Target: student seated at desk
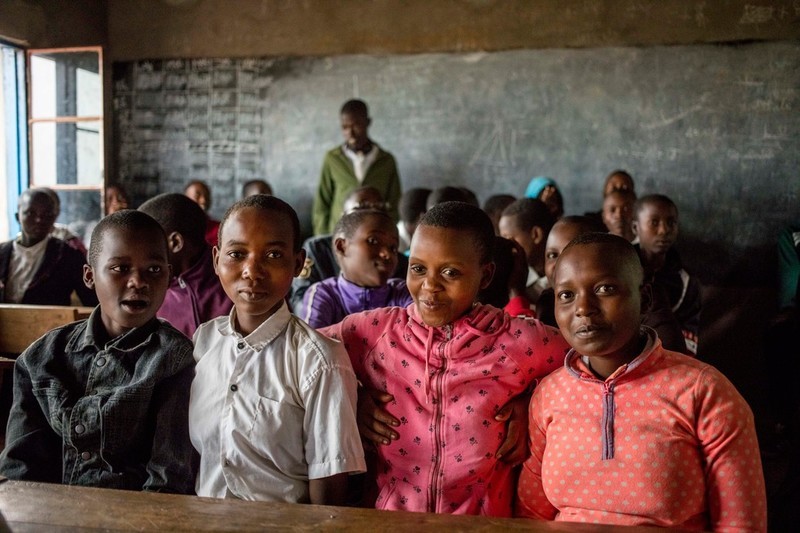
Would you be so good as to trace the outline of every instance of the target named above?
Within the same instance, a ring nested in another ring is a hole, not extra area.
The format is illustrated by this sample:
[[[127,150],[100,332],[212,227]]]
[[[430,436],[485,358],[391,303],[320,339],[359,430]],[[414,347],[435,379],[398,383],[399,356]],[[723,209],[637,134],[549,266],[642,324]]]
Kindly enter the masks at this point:
[[[386,510],[510,516],[516,474],[512,464],[504,462],[497,451],[508,434],[503,420],[497,418],[502,406],[520,396],[525,397],[531,385],[562,364],[568,345],[557,331],[534,320],[511,317],[494,306],[475,304],[479,291],[488,286],[493,274],[492,249],[495,238],[492,222],[480,208],[461,202],[447,202],[435,205],[423,217],[413,237],[407,281],[414,303],[405,308],[391,307],[351,314],[338,324],[320,330],[344,343],[362,385],[384,393],[388,413],[375,416],[385,421],[391,418],[396,428],[388,438],[377,437],[377,508]],[[363,438],[375,441],[374,426],[366,425]]]
[[[17,239],[0,244],[0,301],[7,303],[50,305],[70,305],[73,291],[77,294],[84,306],[97,305],[97,298],[93,290],[85,285],[82,279],[85,258],[82,253],[51,235],[57,214],[56,204],[51,194],[42,189],[28,189],[20,195],[16,217],[21,227],[21,234]]]
[[[196,484],[197,495],[221,498],[232,496],[240,499],[340,505],[346,501],[347,473],[365,471],[364,457],[356,423],[356,379],[343,346],[326,338],[289,312],[285,299],[293,277],[299,273],[304,261],[298,217],[292,207],[274,196],[254,195],[237,202],[226,213],[220,224],[220,246],[213,251],[215,269],[234,306],[229,316],[220,317],[200,326],[195,334],[196,376],[191,387],[190,428],[192,442],[200,455],[200,467]]]
[[[575,238],[562,252],[555,267],[556,316],[561,332],[573,347],[562,367],[543,379],[535,389],[530,406],[531,457],[524,463],[518,484],[517,514],[545,520],[670,527],[701,531],[766,531],[766,497],[762,470],[752,411],[730,382],[716,369],[685,355],[664,349],[655,331],[639,324],[650,295],[635,248],[623,238],[608,233],[588,233]]]
[[[14,372],[14,396],[6,433],[6,447],[0,457],[0,474],[13,479],[124,489],[192,493],[194,479],[193,452],[188,433],[188,400],[194,365],[191,343],[185,336],[155,316],[170,282],[166,237],[157,222],[143,213],[126,209],[104,218],[95,228],[91,240],[88,265],[83,269],[86,285],[96,290],[101,303],[87,319],[52,330],[34,343],[17,359]]]
[[[148,200],[140,206],[139,210],[153,217],[162,227],[167,235],[169,252],[169,261],[172,268],[172,278],[163,303],[156,315],[168,321],[175,327],[191,338],[199,325],[212,319],[229,313],[232,307],[232,302],[224,291],[214,270],[211,247],[206,243],[204,231],[206,216],[198,204],[180,193],[165,193]]]

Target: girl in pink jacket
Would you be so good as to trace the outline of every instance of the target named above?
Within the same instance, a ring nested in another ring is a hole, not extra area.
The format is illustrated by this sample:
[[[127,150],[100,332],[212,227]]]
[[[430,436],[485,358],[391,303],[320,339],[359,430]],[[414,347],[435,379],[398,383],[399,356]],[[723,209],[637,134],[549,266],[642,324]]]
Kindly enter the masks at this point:
[[[355,314],[322,331],[344,342],[358,377],[365,387],[378,389],[394,396],[387,409],[401,421],[395,440],[377,449],[377,509],[510,516],[515,482],[512,466],[499,460],[495,453],[507,433],[504,423],[494,417],[509,400],[530,391],[536,381],[563,364],[568,347],[558,331],[532,319],[511,318],[500,309],[475,303],[478,291],[490,282],[494,269],[491,256],[494,233],[490,218],[478,208],[461,202],[448,202],[437,205],[425,214],[412,240],[407,281],[414,303],[406,308],[385,308]]]

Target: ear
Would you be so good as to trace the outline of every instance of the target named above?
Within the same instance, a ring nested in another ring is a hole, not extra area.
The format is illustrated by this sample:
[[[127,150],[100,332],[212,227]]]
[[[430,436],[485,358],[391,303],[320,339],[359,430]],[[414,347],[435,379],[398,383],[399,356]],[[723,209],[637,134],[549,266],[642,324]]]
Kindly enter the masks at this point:
[[[653,297],[652,286],[648,283],[643,283],[640,287],[640,291],[641,305],[640,314],[643,315],[649,311],[652,306],[653,302]]]
[[[638,228],[638,222],[635,218],[631,223],[631,227],[635,236],[636,236],[640,235],[638,233],[639,226]]]
[[[306,256],[306,250],[301,248],[299,252],[295,255],[295,263],[294,267],[293,278],[299,276],[304,267]]]
[[[92,267],[88,264],[84,264],[83,269],[83,281],[86,287],[90,289],[94,290],[94,276]]]
[[[483,290],[487,288],[491,282],[493,278],[496,268],[496,264],[492,261],[482,266],[480,289]]]
[[[216,245],[212,247],[212,259],[214,270],[217,275],[219,275],[218,263],[219,259],[219,249]]]
[[[534,243],[538,245],[544,240],[545,236],[544,232],[541,227],[537,226],[533,226],[530,231],[531,238]]]
[[[168,240],[168,246],[170,251],[173,255],[177,254],[182,250],[185,245],[185,241],[181,233],[174,231],[169,234],[167,238]]]
[[[336,237],[333,242],[333,246],[335,254],[338,255],[345,256],[346,254],[347,242],[345,238],[340,237]]]
[[[366,126],[368,129],[371,125],[371,121],[372,122],[370,117],[367,117],[366,120]]]

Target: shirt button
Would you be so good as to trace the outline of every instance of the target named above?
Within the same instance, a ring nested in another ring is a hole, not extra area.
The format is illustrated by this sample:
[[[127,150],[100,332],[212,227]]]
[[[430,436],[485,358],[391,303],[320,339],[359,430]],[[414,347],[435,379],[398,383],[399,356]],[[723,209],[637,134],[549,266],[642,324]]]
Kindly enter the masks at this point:
[[[229,460],[225,459],[224,462],[224,466],[230,466]]]
[[[240,342],[237,344],[237,348],[239,349],[243,349],[245,348],[245,344],[244,342]]]
[[[77,434],[81,434],[84,433],[85,429],[85,427],[81,424],[79,424],[75,426],[74,430]]]
[[[232,392],[236,392],[238,390],[238,386],[236,384],[232,384],[230,387],[230,389]]]
[[[83,452],[82,452],[81,456],[82,460],[87,461],[90,459],[91,459],[91,453],[87,451]]]
[[[97,358],[96,365],[99,367],[101,367],[105,365],[106,363],[106,358],[102,357],[98,359]]]

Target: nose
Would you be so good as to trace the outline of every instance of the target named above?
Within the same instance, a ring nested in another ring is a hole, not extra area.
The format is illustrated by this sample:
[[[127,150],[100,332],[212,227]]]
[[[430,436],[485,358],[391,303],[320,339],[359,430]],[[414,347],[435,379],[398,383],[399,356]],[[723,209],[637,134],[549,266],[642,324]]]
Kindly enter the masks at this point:
[[[259,261],[254,258],[249,258],[251,259],[246,260],[242,272],[242,277],[246,279],[254,280],[258,280],[264,278],[264,271]]]
[[[379,251],[379,256],[383,259],[388,261],[388,260],[392,259],[393,254],[391,250],[388,246],[382,246]]]
[[[138,270],[132,270],[129,275],[127,285],[130,288],[139,289],[145,287],[147,284],[145,280]]]
[[[434,292],[438,291],[440,285],[437,278],[434,274],[429,272],[424,278],[422,282],[422,289],[427,291]]]
[[[577,316],[590,316],[598,311],[593,293],[580,293],[575,296],[576,301],[575,310]]]

